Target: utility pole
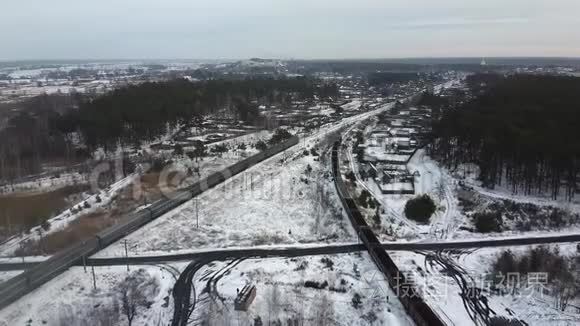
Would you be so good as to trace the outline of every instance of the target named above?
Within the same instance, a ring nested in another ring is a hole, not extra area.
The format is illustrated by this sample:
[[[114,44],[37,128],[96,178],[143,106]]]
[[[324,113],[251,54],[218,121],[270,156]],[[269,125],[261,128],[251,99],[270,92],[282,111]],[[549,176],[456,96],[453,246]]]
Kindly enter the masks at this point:
[[[195,198],[195,200],[196,206],[195,204],[196,210],[196,228],[199,228],[199,220],[198,216],[199,210],[199,198]]]
[[[127,271],[129,271],[128,253],[127,240],[127,239],[124,240],[125,255],[126,259],[126,263]]]
[[[92,267],[92,271],[93,285],[94,290],[98,289],[97,288],[96,283],[96,278],[95,273],[94,266],[90,266]]]

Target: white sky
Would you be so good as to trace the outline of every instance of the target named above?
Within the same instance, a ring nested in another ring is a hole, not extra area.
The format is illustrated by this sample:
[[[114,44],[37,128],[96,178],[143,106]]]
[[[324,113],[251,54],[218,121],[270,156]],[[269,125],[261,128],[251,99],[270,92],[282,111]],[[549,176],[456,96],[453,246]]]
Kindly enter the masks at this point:
[[[370,58],[452,56],[580,56],[580,0],[291,0],[35,0],[4,0],[0,7],[0,59],[8,60],[27,59],[113,59],[118,58],[153,59],[160,58],[173,59],[273,57],[282,58]]]

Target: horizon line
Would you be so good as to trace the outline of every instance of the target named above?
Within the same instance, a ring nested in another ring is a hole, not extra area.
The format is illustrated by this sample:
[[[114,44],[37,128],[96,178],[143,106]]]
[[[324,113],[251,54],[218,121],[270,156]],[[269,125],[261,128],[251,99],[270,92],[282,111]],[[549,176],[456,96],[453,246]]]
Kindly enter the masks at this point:
[[[473,59],[481,60],[482,58],[489,59],[573,59],[580,60],[580,56],[550,56],[522,55],[518,56],[514,55],[506,56],[419,56],[397,57],[357,57],[327,58],[323,57],[319,58],[293,57],[263,57],[257,56],[241,58],[60,58],[16,59],[10,59],[0,58],[0,62],[4,63],[21,62],[91,62],[120,61],[168,61],[172,62],[181,61],[238,61],[254,59],[293,61],[349,61],[358,60],[362,61],[383,60],[423,60],[428,59],[432,60],[443,59]]]

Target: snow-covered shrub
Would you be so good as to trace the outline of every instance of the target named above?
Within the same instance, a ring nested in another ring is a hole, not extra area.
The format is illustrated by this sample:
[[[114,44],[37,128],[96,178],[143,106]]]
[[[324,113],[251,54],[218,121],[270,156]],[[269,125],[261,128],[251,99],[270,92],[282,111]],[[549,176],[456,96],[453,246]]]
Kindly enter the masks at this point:
[[[255,144],[255,148],[260,151],[264,151],[266,150],[268,146],[264,141],[261,140],[259,141]]]
[[[153,300],[159,293],[159,284],[157,279],[153,277],[144,269],[140,269],[133,272],[124,279],[118,287],[119,293],[119,300],[121,304],[121,310],[127,319],[129,325],[131,325],[134,319],[142,309],[148,309],[153,302]]]
[[[372,200],[372,197],[369,192],[365,189],[363,189],[358,199],[358,204],[363,207],[366,208],[368,207],[368,203]]]
[[[362,305],[362,300],[360,294],[356,293],[355,293],[351,301],[352,306],[356,309],[359,309]]]
[[[51,225],[51,224],[48,220],[44,220],[41,225],[41,226],[44,231],[48,231],[50,229]]]
[[[272,145],[284,142],[286,140],[292,137],[292,133],[291,135],[287,130],[281,128],[277,128],[279,129],[276,129],[273,135],[269,141],[267,142]]]
[[[498,211],[492,212],[491,210],[486,212],[479,212],[474,214],[473,217],[476,229],[478,232],[483,233],[497,232],[501,231],[502,217],[501,213]]]
[[[331,270],[333,270],[334,263],[331,259],[327,257],[323,257],[321,260],[321,261],[325,266],[327,268]]]
[[[428,223],[431,216],[435,211],[436,207],[435,203],[429,195],[424,194],[424,195],[408,200],[406,204],[404,209],[406,217],[415,221],[422,223]]]

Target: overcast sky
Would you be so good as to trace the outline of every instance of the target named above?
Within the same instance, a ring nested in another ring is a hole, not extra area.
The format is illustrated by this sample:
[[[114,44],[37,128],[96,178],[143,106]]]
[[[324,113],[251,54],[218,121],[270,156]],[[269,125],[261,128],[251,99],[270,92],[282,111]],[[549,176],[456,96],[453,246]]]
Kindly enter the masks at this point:
[[[0,60],[44,59],[212,59],[261,57],[290,58],[366,58],[492,56],[580,56],[580,0],[305,0],[38,0],[5,0],[0,5]]]

